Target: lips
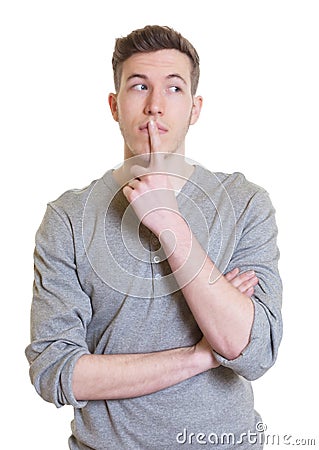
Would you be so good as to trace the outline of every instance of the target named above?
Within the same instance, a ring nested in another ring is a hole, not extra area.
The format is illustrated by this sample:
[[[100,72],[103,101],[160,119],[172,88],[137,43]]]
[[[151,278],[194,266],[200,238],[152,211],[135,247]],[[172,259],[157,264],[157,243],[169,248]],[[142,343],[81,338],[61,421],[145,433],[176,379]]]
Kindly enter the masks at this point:
[[[164,134],[164,133],[168,132],[168,129],[162,124],[156,121],[155,122],[155,123],[157,127],[160,134]],[[146,123],[140,126],[139,125],[139,130],[143,132],[148,133],[148,123],[150,122],[146,122]]]

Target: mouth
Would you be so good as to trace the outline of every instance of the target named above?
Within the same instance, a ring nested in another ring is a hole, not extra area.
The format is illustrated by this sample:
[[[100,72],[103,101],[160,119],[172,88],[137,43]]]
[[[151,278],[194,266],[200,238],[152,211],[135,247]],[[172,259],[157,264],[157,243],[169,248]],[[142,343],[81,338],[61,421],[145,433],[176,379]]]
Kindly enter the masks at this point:
[[[157,127],[159,134],[164,134],[168,132],[168,130],[165,126],[160,123],[156,121],[155,122],[155,123]],[[140,126],[139,127],[139,131],[140,131],[146,134],[149,134],[148,127],[148,123],[150,122],[146,122],[146,123]]]

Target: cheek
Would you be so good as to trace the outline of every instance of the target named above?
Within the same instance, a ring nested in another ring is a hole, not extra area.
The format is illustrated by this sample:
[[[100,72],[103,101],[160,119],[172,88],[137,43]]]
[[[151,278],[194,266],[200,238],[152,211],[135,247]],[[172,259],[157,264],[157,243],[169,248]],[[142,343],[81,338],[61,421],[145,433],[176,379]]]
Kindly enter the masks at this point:
[[[119,119],[123,124],[127,128],[133,127],[136,120],[137,114],[135,106],[134,108],[134,103],[130,103],[124,102],[126,103],[119,103],[118,108],[118,113]]]
[[[177,122],[183,130],[188,129],[189,125],[192,123],[193,117],[193,109],[192,105],[188,104],[187,105],[183,105],[178,112],[177,118]]]
[[[177,101],[172,109],[176,112],[175,113],[176,117],[181,121],[187,119],[188,120],[193,110],[193,103],[191,100],[187,99],[188,100],[182,100],[178,102]]]
[[[127,130],[129,130],[131,122],[131,116],[124,105],[119,105],[118,110],[118,120],[122,129],[123,128]]]

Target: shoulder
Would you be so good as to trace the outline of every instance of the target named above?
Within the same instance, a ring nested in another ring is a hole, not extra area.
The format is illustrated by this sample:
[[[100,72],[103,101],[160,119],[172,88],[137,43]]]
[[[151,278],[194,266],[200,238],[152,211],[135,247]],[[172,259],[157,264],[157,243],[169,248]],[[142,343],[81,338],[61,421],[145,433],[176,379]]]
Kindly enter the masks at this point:
[[[48,203],[48,208],[63,216],[75,217],[82,214],[90,197],[93,195],[98,195],[98,199],[99,203],[103,204],[103,198],[106,194],[106,192],[114,192],[116,188],[115,189],[114,181],[112,182],[111,170],[105,173],[101,178],[93,180],[86,186],[80,189],[76,188],[67,190],[54,200]]]
[[[218,172],[212,172],[202,166],[198,166],[198,178],[201,184],[204,183],[206,189],[211,189],[211,192],[221,192],[224,194],[220,197],[224,199],[227,197],[235,211],[239,214],[252,208],[258,210],[262,208],[273,209],[271,201],[267,190],[263,187],[255,183],[248,180],[243,173],[239,172],[230,173]],[[212,195],[216,198],[216,193]]]
[[[234,195],[238,195],[253,196],[258,193],[266,193],[267,191],[261,186],[248,180],[244,174],[240,172],[229,173],[219,172],[210,172],[206,169],[203,168],[203,170],[209,173],[211,177],[217,179],[223,186],[229,194]]]
[[[215,188],[219,186],[226,190],[229,196],[237,198],[238,197],[250,198],[258,194],[262,194],[269,195],[265,188],[255,183],[248,180],[243,173],[239,172],[230,173],[220,172],[213,172],[204,167],[199,165],[197,168],[198,176],[198,180],[202,183],[209,185]]]
[[[99,180],[93,180],[90,184],[82,188],[75,188],[67,190],[54,200],[49,201],[48,205],[53,209],[57,211],[63,210],[65,211],[77,209],[79,208],[82,209],[89,195],[95,184]]]
[[[81,189],[71,189],[66,191],[54,200],[48,202],[47,205],[46,210],[36,234],[38,241],[43,235],[45,240],[51,239],[54,235],[59,234],[61,235],[66,232],[72,234],[72,228],[74,228],[74,224],[83,213],[86,201],[93,186],[94,186],[95,180],[87,186]]]

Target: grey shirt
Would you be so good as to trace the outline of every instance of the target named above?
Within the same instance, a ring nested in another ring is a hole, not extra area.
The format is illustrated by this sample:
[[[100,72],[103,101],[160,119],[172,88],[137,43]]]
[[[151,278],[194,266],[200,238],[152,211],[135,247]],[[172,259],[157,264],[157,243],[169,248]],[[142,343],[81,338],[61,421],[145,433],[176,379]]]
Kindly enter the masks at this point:
[[[281,307],[281,283],[277,266],[279,254],[276,242],[277,231],[272,204],[266,191],[245,179],[242,174],[212,173],[198,165],[177,197],[180,211],[196,237],[220,270],[225,273],[236,267],[242,271],[255,270],[259,283],[252,298],[254,305],[254,320],[249,344],[238,358],[230,361],[215,352],[221,366],[198,375],[167,389],[142,397],[108,401],[77,401],[74,397],[71,384],[73,369],[78,358],[85,354],[145,353],[192,345],[199,341],[202,335],[173,276],[157,239],[145,226],[141,226],[115,182],[111,171],[82,190],[70,190],[49,205],[36,237],[34,294],[31,315],[31,343],[26,349],[32,383],[43,398],[59,407],[68,404],[74,406],[74,417],[69,445],[71,449],[170,449],[202,447],[205,443],[215,449],[240,448],[261,448],[261,437],[255,427],[260,418],[255,409],[250,381],[263,375],[275,362],[282,334]]]

